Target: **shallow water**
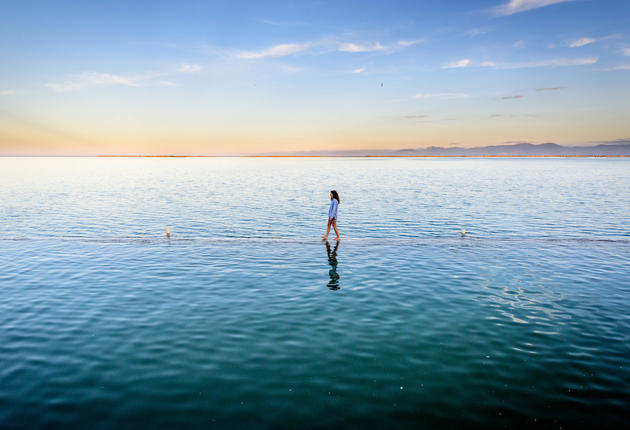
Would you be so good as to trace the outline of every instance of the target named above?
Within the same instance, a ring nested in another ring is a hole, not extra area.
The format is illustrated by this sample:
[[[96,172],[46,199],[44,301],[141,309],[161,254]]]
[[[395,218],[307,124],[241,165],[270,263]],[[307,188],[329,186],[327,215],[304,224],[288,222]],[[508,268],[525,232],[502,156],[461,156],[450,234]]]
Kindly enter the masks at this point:
[[[568,159],[13,159],[0,159],[0,218],[4,230],[0,248],[0,428],[50,427],[127,428],[135,426],[202,427],[444,427],[479,425],[600,426],[627,423],[630,405],[630,280],[630,160]],[[330,187],[340,191],[339,226],[344,240],[338,245],[317,240],[325,224]],[[165,225],[171,225],[172,239],[164,238]]]

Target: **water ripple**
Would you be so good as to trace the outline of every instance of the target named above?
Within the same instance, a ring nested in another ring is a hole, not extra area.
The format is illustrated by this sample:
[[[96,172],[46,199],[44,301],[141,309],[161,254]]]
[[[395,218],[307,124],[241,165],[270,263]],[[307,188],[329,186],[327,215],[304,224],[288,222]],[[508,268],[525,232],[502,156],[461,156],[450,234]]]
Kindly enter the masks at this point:
[[[561,161],[553,168],[539,160],[517,162],[388,160],[382,161],[333,160],[256,163],[245,160],[190,160],[177,164],[146,160],[86,163],[70,159],[53,168],[43,159],[1,165],[0,214],[5,231],[0,246],[0,428],[265,427],[469,427],[473,426],[618,427],[627,422],[630,403],[630,319],[627,269],[630,265],[627,161]],[[318,240],[330,177],[345,186],[340,211],[343,239],[339,245]],[[29,177],[31,171],[41,171],[46,182]],[[171,240],[163,237],[166,224],[173,226]],[[470,232],[466,238],[458,237],[462,225]],[[571,203],[578,197],[589,209]],[[548,181],[551,170],[559,182]]]

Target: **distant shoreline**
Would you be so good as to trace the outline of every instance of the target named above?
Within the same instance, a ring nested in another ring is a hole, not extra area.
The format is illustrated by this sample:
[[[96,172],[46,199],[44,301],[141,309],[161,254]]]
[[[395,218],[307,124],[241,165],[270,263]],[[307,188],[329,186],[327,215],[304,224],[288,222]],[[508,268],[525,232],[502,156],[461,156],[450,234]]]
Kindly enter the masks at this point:
[[[442,147],[432,146],[425,148],[406,148],[393,150],[383,149],[359,149],[295,151],[247,153],[236,153],[221,155],[185,154],[146,154],[138,153],[132,154],[60,155],[48,155],[52,157],[62,157],[151,158],[216,158],[220,157],[241,158],[621,158],[630,157],[630,139],[621,139],[614,144],[606,143],[590,146],[564,146],[553,143],[532,144],[526,142],[470,148],[458,147]],[[12,156],[43,157],[48,156],[43,154],[33,155],[16,155]]]
[[[630,155],[242,155],[226,156],[204,155],[99,155],[96,157],[113,158],[630,158]]]
[[[630,155],[598,155],[595,154],[591,155],[0,155],[0,158],[630,158]]]

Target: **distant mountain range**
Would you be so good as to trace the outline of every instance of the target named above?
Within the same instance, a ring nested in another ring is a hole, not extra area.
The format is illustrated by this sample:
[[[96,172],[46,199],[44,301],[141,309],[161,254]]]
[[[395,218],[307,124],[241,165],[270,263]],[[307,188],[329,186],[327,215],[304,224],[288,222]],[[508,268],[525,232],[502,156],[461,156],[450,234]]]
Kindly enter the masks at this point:
[[[311,151],[266,154],[264,155],[287,156],[408,156],[609,156],[630,155],[630,141],[625,140],[618,143],[609,143],[590,146],[564,146],[553,143],[534,144],[528,143],[519,143],[469,148],[455,147],[439,147],[433,146],[425,148],[410,148],[395,150],[365,150]]]

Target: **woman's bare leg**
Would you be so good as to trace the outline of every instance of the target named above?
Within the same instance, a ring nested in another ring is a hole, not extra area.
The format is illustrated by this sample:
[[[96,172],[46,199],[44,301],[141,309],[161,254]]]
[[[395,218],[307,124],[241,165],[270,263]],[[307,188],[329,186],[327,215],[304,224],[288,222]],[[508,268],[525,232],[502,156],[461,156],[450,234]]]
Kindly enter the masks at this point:
[[[340,238],[340,236],[337,227],[336,222],[337,222],[335,218],[332,222],[332,225],[337,236],[335,239],[335,240],[339,240]],[[330,224],[329,227],[330,229]]]
[[[321,237],[323,238],[321,239],[328,239],[329,231],[330,233],[331,224],[332,222],[330,218],[328,221],[326,235]]]

